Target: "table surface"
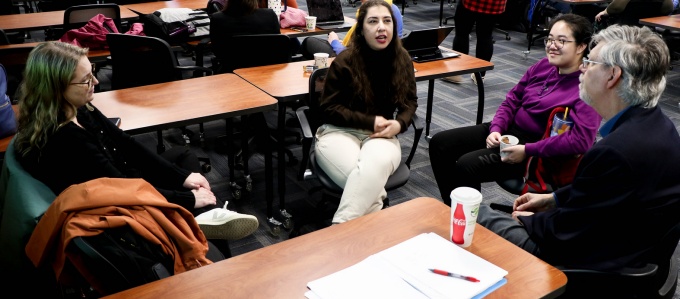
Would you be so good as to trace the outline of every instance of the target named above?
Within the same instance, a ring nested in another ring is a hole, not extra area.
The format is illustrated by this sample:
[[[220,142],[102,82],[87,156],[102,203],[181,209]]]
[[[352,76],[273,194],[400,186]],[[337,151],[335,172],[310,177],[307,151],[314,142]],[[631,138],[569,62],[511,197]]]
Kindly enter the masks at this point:
[[[202,77],[145,86],[95,93],[93,103],[105,115],[109,117],[121,117],[120,128],[131,134],[149,132],[216,120],[236,116],[271,110],[275,107],[278,101],[237,76],[232,74],[221,74],[212,76]]]
[[[418,198],[360,218],[227,259],[211,265],[176,275],[112,295],[106,298],[183,298],[209,298],[221,294],[233,298],[304,298],[308,282],[343,269],[357,263],[371,255],[422,233],[433,232],[448,239],[449,232],[450,208],[434,198]],[[563,293],[567,280],[564,273],[477,224],[472,244],[467,250],[508,271],[507,283],[484,298],[551,298]]]
[[[51,26],[55,26],[63,24],[63,20],[64,10],[59,11],[41,12],[36,13],[4,15],[0,16],[0,22],[4,31],[8,32],[20,30],[30,30],[43,29]],[[124,5],[120,5],[121,19],[133,19],[139,16],[127,8],[136,10],[142,13],[151,13],[156,10],[163,8],[187,8],[198,9],[207,7],[207,0],[174,0],[170,1],[158,1]]]
[[[64,11],[58,11],[44,12],[24,14],[0,15],[1,28],[7,32],[23,30],[34,30],[47,28],[51,26],[58,26],[63,24],[63,17]],[[207,0],[171,0],[169,1],[158,1],[141,3],[124,5],[120,5],[121,19],[128,20],[135,19],[139,16],[129,9],[132,9],[142,13],[151,13],[159,9],[166,8],[181,8],[202,9],[207,7]],[[345,32],[349,30],[349,27],[345,28],[330,30],[317,29],[306,32],[301,32],[290,29],[281,29],[281,33],[289,36],[300,37],[308,36],[312,35],[325,34],[331,31],[340,32]],[[357,22],[353,18],[345,16],[345,22]]]
[[[308,85],[310,73],[304,73],[303,66],[315,64],[313,60],[309,60],[280,64],[254,67],[234,70],[234,73],[281,101],[287,101],[301,98],[307,95],[309,91]],[[467,55],[461,53],[460,57],[439,60],[421,63],[413,63],[416,70],[415,76],[417,81],[431,80],[448,76],[485,71],[493,69],[493,63]]]
[[[667,16],[663,16],[650,18],[640,19],[639,22],[640,24],[645,25],[664,28],[664,29],[675,30],[680,30],[680,15],[671,15]]]

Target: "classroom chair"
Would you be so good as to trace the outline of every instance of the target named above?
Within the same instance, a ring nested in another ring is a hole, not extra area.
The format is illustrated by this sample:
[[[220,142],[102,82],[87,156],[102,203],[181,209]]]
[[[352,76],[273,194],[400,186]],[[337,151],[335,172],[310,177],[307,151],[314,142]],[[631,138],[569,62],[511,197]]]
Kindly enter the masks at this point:
[[[320,187],[311,189],[310,193],[320,189],[326,194],[334,198],[339,199],[343,192],[343,188],[334,183],[332,179],[318,165],[315,158],[314,143],[315,134],[318,127],[322,125],[323,121],[320,116],[318,100],[319,102],[328,68],[322,68],[314,71],[310,77],[309,82],[309,95],[307,105],[297,109],[296,114],[300,122],[304,138],[302,143],[303,147],[302,151],[303,155],[298,174],[298,178],[302,180],[316,180],[320,183]],[[415,131],[413,142],[409,153],[405,161],[402,161],[397,169],[388,179],[385,188],[388,191],[394,190],[405,185],[408,181],[410,174],[410,165],[413,158],[423,131],[423,126],[417,115],[414,115],[411,125]],[[389,199],[385,198],[384,207],[389,206]]]

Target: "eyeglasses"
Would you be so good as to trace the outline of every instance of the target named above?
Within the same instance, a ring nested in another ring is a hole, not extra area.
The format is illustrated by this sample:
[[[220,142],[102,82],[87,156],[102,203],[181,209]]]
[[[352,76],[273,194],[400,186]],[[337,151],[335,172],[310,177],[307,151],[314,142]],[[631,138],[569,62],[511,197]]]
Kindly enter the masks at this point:
[[[71,84],[75,84],[79,85],[83,84],[87,86],[88,89],[92,87],[94,84],[94,80],[96,80],[96,78],[94,74],[96,65],[94,64],[96,63],[92,63],[91,66],[91,71],[89,75],[89,79],[88,80],[84,82],[74,83],[69,83]]]
[[[584,57],[583,59],[582,57],[582,66],[585,70],[586,69],[591,65],[589,64],[598,64],[607,65],[606,63],[602,62],[601,62],[590,60]]]
[[[557,49],[562,49],[567,42],[576,42],[572,40],[556,39],[548,38],[544,38],[544,43],[546,47],[548,47],[552,44],[554,44]]]

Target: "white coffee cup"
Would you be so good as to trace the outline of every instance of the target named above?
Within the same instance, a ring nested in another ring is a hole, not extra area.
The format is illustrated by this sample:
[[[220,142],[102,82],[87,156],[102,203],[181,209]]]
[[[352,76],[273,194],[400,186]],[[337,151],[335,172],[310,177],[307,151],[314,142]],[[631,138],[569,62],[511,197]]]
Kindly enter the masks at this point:
[[[317,17],[313,16],[307,16],[305,17],[306,25],[306,29],[310,31],[313,30],[315,30],[316,26],[316,21]]]
[[[451,206],[450,239],[453,243],[462,247],[466,247],[470,246],[472,241],[480,206],[482,199],[482,194],[476,189],[468,187],[458,187],[452,191],[450,195],[451,201]]]
[[[328,67],[328,62],[329,54],[327,53],[316,53],[314,54],[315,66],[318,68],[324,68]]]
[[[509,153],[501,151],[505,148],[516,145],[520,142],[519,141],[517,137],[510,135],[502,135],[500,140],[500,157],[502,158],[507,157]],[[506,137],[508,142],[504,142],[504,141]]]
[[[268,0],[268,8],[273,10],[277,16],[277,20],[279,19],[282,11],[282,5],[280,0]]]

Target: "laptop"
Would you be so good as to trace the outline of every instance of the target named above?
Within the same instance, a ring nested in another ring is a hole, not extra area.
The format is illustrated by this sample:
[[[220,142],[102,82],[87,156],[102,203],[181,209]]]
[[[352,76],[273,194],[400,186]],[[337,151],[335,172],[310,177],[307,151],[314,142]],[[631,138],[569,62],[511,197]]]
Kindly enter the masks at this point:
[[[355,23],[351,22],[345,22],[342,6],[340,0],[307,0],[307,7],[309,15],[317,17],[316,24],[318,28],[327,30],[334,29],[349,28]]]
[[[415,62],[423,62],[451,58],[460,56],[460,54],[452,51],[440,49],[439,46],[455,27],[439,27],[437,28],[433,28],[411,31],[410,34],[402,39],[403,45]]]

